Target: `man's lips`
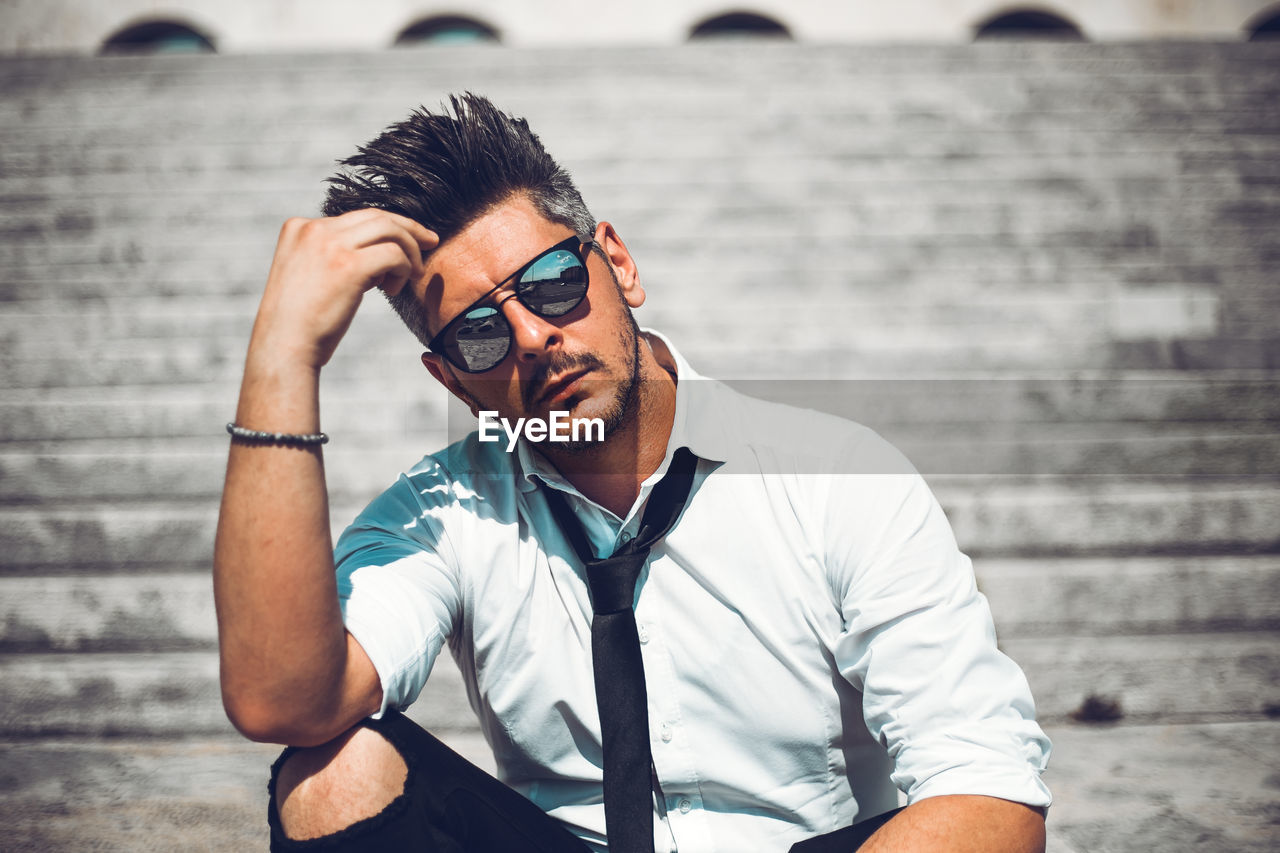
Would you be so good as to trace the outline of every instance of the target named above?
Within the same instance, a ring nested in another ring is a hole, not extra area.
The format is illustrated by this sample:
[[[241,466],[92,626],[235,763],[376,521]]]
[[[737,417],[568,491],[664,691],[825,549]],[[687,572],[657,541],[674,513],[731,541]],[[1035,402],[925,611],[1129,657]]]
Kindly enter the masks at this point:
[[[549,405],[558,399],[569,395],[575,390],[579,383],[590,371],[586,367],[570,371],[555,379],[548,381],[534,400],[535,404],[545,403]]]

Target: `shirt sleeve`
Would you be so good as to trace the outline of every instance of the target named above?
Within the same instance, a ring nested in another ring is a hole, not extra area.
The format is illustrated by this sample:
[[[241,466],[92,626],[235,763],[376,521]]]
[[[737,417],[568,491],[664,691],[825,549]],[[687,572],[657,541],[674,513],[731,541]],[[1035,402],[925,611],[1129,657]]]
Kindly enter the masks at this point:
[[[1043,808],[1052,799],[1040,776],[1047,764],[1051,744],[1035,721],[1031,692],[1021,669],[997,648],[993,622],[985,597],[977,590],[970,560],[960,552],[940,506],[922,479],[892,446],[868,431],[849,470],[872,470],[873,474],[843,474],[832,479],[827,511],[827,553],[834,593],[843,615],[843,629],[835,645],[836,663],[843,675],[863,693],[863,716],[871,735],[887,748],[894,762],[893,781],[911,802],[938,795],[965,794],[993,796]]]
[[[442,647],[460,620],[461,589],[447,532],[447,518],[456,513],[449,479],[439,469],[405,476],[368,506],[344,532],[335,547],[339,601],[344,623],[372,661],[382,685],[383,703],[375,717],[381,717],[388,708],[405,709],[416,700]]]

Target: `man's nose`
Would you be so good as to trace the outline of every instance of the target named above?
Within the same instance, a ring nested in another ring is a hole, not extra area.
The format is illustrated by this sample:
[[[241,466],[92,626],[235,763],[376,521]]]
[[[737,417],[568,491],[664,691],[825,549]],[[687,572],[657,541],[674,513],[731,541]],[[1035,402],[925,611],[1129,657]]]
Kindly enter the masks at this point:
[[[500,307],[512,330],[514,356],[519,360],[526,362],[534,362],[541,358],[547,351],[563,345],[563,333],[560,328],[531,311],[512,294],[501,301]]]

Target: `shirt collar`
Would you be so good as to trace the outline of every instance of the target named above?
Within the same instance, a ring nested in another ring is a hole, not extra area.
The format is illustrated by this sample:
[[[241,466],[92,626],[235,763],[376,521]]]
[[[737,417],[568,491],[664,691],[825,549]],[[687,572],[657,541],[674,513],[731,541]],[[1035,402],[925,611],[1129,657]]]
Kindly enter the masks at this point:
[[[665,472],[675,451],[686,446],[697,457],[719,463],[729,459],[727,436],[717,419],[715,398],[720,384],[697,373],[678,350],[663,334],[651,329],[641,329],[643,334],[653,339],[652,344],[659,361],[665,367],[674,367],[677,377],[675,414],[664,460],[646,482],[656,482]],[[536,490],[539,480],[577,493],[548,460],[521,437],[515,451],[517,468],[522,475],[521,492]]]

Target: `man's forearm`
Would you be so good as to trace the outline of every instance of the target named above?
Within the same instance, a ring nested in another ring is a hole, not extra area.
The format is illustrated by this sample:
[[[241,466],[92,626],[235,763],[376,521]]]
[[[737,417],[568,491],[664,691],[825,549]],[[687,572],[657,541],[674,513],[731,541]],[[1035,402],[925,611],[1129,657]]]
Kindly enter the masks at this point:
[[[326,704],[336,700],[346,661],[346,639],[338,607],[334,576],[323,460],[318,447],[302,448],[232,442],[215,549],[214,586],[218,612],[224,701],[234,723],[251,737],[280,740],[280,727],[290,723],[282,714],[327,714]],[[251,345],[236,419],[242,426],[274,432],[309,433],[318,432],[318,372],[290,365]]]
[[[326,741],[377,709],[382,692],[373,664],[343,627],[336,590],[323,459],[318,448],[232,442],[215,546],[214,587],[218,618],[223,702],[233,723],[250,738],[306,745]],[[319,431],[319,375],[352,321],[365,292],[375,286],[392,296],[421,275],[422,253],[438,244],[436,235],[406,217],[380,210],[360,210],[332,218],[288,220],[282,227],[251,338],[236,416],[239,426],[274,433],[312,434]]]
[[[992,797],[967,796],[939,796],[918,801],[902,811],[879,830],[859,849],[859,853],[995,853],[1045,853],[1045,820],[1040,810],[1018,803]]]

